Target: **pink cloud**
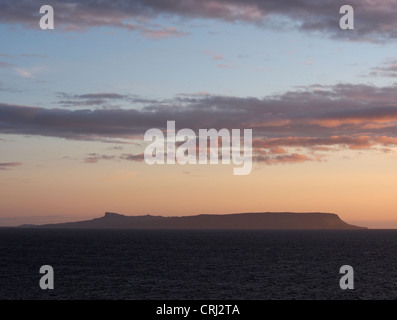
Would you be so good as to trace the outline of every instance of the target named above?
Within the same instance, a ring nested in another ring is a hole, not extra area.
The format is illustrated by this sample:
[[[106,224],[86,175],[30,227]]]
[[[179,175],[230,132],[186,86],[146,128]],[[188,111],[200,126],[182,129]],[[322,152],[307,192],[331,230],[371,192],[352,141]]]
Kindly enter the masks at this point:
[[[234,68],[230,65],[226,64],[218,64],[217,67],[221,69],[232,69]]]
[[[177,30],[176,28],[172,27],[162,27],[164,28],[158,30],[146,29],[142,30],[142,35],[147,38],[155,40],[158,40],[173,37],[179,37],[184,36],[187,34],[185,33]]]

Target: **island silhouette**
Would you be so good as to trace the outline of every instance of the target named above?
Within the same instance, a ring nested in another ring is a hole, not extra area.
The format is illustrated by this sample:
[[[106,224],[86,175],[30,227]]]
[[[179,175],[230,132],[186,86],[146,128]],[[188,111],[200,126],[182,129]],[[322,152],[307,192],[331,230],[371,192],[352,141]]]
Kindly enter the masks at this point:
[[[163,216],[144,215],[138,216],[128,216],[116,213],[106,212],[104,216],[89,220],[54,224],[34,225],[22,225],[19,227],[46,228],[79,229],[237,229],[332,229],[365,229],[367,228],[351,225],[341,220],[337,214],[316,212],[306,213],[281,212],[245,213],[223,214],[203,214],[187,216],[173,216],[169,217]]]

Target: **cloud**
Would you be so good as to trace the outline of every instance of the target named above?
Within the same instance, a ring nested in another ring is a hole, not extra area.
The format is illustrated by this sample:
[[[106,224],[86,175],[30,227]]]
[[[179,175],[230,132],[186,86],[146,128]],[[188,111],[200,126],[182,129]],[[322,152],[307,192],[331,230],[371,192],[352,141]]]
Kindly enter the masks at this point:
[[[393,59],[389,59],[380,65],[380,66],[373,68],[369,74],[369,76],[386,77],[390,77],[394,78],[397,77],[397,60]]]
[[[172,37],[178,37],[187,34],[171,26],[161,26],[151,23],[152,18],[165,13],[161,9],[157,10],[156,7],[162,7],[162,3],[158,3],[153,6],[145,1],[131,1],[123,0],[116,2],[107,2],[99,0],[83,1],[74,0],[66,1],[56,0],[51,2],[55,12],[56,26],[67,32],[75,31],[82,32],[89,28],[98,27],[104,27],[121,28],[130,31],[138,31],[145,37],[156,40]],[[40,18],[39,10],[43,3],[37,0],[22,0],[15,2],[6,0],[0,3],[0,23],[5,24],[20,24],[26,27],[38,29],[38,22]]]
[[[144,159],[144,155],[143,153],[141,154],[122,154],[120,157],[121,160],[126,160],[131,161],[142,162]]]
[[[187,97],[207,97],[212,95],[208,92],[204,91],[204,92],[187,93],[179,93],[178,96]]]
[[[170,27],[161,27],[155,32],[147,32],[154,27],[147,27],[151,20],[160,17],[181,17],[187,19],[205,19],[218,20],[233,23],[239,22],[252,24],[262,27],[278,29],[295,29],[305,32],[320,32],[328,34],[331,38],[342,38],[360,41],[383,41],[397,38],[397,8],[393,0],[378,1],[366,0],[350,0],[349,4],[354,8],[356,16],[354,30],[342,30],[338,27],[341,16],[338,11],[343,3],[332,0],[324,0],[320,2],[316,0],[287,0],[283,1],[275,0],[264,1],[260,0],[207,0],[197,1],[175,0],[134,0],[105,1],[97,0],[84,1],[72,0],[67,1],[55,0],[50,2],[54,8],[57,18],[56,25],[67,31],[80,31],[93,27],[106,26],[141,32],[142,34],[157,39],[171,35],[180,37],[180,31],[171,31]],[[0,23],[7,24],[17,23],[30,27],[38,28],[39,10],[43,2],[37,0],[21,0],[17,1],[5,0],[0,3]]]
[[[92,163],[90,164],[96,163],[101,160],[115,160],[116,158],[115,156],[109,155],[103,155],[95,153],[90,153],[84,160],[85,163]]]
[[[272,154],[285,154],[288,152],[285,149],[277,146],[278,147],[272,148],[271,148],[269,152]]]
[[[145,104],[150,103],[159,103],[159,101],[151,99],[146,99],[136,95],[126,95],[117,93],[107,92],[94,93],[78,94],[71,94],[63,92],[60,92],[57,94],[59,99],[56,103],[64,107],[86,107],[109,108],[119,108],[123,104],[127,102],[136,104],[143,103]]]
[[[15,66],[15,65],[11,63],[5,62],[0,61],[0,68],[6,68]]]
[[[107,149],[112,150],[120,151],[124,150],[124,147],[120,146],[112,146],[114,147],[110,147]]]
[[[22,165],[22,163],[18,162],[8,162],[4,163],[0,163],[0,170],[8,170],[15,167]]]
[[[128,96],[115,93],[92,93],[77,95],[73,95],[61,92],[57,95],[61,98],[57,103],[65,107],[85,107],[89,106],[104,107],[110,107],[115,105],[111,104],[114,102],[117,103],[124,100],[128,98]]]
[[[119,156],[118,157],[114,155],[107,155],[95,153],[90,153],[85,159],[84,157],[84,162],[87,163],[93,164],[97,163],[101,160],[114,160],[112,161],[119,160],[123,160],[141,162],[144,160],[144,154],[126,154],[126,153]]]
[[[77,95],[73,96],[76,98],[83,99],[95,99],[93,100],[100,99],[122,99],[126,98],[126,96],[115,93],[95,93],[93,94],[89,94]]]
[[[386,140],[392,145],[397,145],[397,139],[388,140],[383,137],[357,136],[331,136],[329,137],[295,137],[275,138],[255,140],[253,143],[254,147],[274,150],[274,149],[278,150],[282,147],[309,148],[317,148],[327,146],[339,146],[340,148],[359,149],[367,149],[378,144],[386,145]],[[328,149],[321,149],[324,151]]]
[[[151,29],[143,29],[142,31],[142,35],[147,38],[151,39],[156,40],[164,39],[172,37],[178,37],[185,36],[187,33],[179,31],[174,27],[161,27],[163,28],[157,30]]]
[[[20,76],[26,78],[35,78],[36,76],[42,69],[41,67],[35,66],[37,67],[25,68],[19,68],[21,67],[15,68],[15,72]]]
[[[203,53],[207,56],[209,56],[214,60],[224,60],[224,59],[223,55],[216,53],[212,52],[214,51],[208,50],[203,50],[202,53]]]
[[[293,154],[273,156],[267,156],[259,155],[255,156],[253,160],[257,162],[263,162],[269,165],[285,164],[298,163],[309,161],[313,161],[313,159],[312,159],[307,156],[303,154],[301,154],[293,153]]]
[[[221,69],[233,69],[233,66],[226,64],[218,64],[217,67]]]
[[[24,53],[20,54],[21,57],[28,58],[45,58],[49,57],[47,55],[39,54],[29,54]]]
[[[128,106],[127,108],[59,109],[14,105],[0,103],[0,134],[38,135],[80,140],[98,141],[116,143],[133,143],[134,138],[142,141],[142,137],[146,130],[153,128],[165,129],[168,120],[175,120],[177,129],[190,128],[196,132],[200,129],[239,129],[252,128],[254,137],[253,146],[257,161],[269,164],[303,162],[317,159],[316,152],[326,153],[341,150],[369,150],[379,148],[392,148],[397,146],[397,84],[390,86],[380,87],[365,85],[338,84],[333,86],[313,85],[262,98],[188,94],[179,95],[166,100],[148,100],[110,93],[91,93],[75,95],[76,99],[94,101],[102,99],[113,100],[123,99]],[[94,163],[100,160],[117,160],[95,154],[88,157],[86,162]],[[140,161],[140,155],[131,155],[126,153],[116,159],[123,160]],[[296,156],[302,154],[307,157]]]
[[[15,70],[17,74],[25,78],[33,78],[35,77],[33,73],[30,71],[26,69],[20,68],[16,68]]]

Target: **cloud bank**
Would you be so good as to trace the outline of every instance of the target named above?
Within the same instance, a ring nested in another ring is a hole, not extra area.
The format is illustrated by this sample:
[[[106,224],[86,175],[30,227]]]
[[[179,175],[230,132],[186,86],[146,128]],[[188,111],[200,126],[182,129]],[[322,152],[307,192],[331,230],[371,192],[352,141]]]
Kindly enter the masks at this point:
[[[319,153],[341,150],[360,150],[381,147],[386,150],[397,145],[397,85],[378,87],[367,85],[338,84],[333,86],[315,85],[264,98],[205,95],[179,95],[171,99],[155,101],[136,98],[128,100],[130,104],[129,108],[107,109],[109,108],[74,109],[56,108],[52,109],[30,106],[12,105],[0,103],[0,134],[40,135],[79,140],[95,140],[116,142],[125,139],[142,139],[143,134],[150,128],[166,128],[166,120],[175,120],[177,129],[190,128],[196,131],[201,128],[253,129],[256,160],[270,164],[300,162],[322,159]],[[113,93],[88,93],[77,97],[84,100],[124,99],[124,96]],[[92,163],[106,158],[99,155],[91,155],[86,161]],[[120,159],[136,161],[142,160],[140,156],[124,155]],[[137,109],[134,99],[140,102]]]
[[[342,38],[363,41],[383,41],[397,38],[397,7],[394,1],[350,0],[348,4],[355,9],[355,31],[342,31],[339,27],[339,9],[344,3],[332,0],[286,0],[282,1],[276,0],[203,0],[199,1],[183,0],[138,0],[130,1],[72,0],[60,1],[50,1],[56,13],[56,25],[67,31],[82,31],[89,28],[102,26],[120,28],[132,31],[140,31],[143,36],[154,39],[185,35],[185,33],[172,26],[161,26],[151,23],[154,19],[161,17],[171,18],[175,17],[187,19],[209,19],[222,21],[230,23],[245,23],[254,24],[260,27],[279,29],[295,29],[305,32],[320,32],[328,34],[331,38]],[[39,9],[43,3],[37,0],[5,0],[0,2],[0,23],[7,24],[21,24],[25,26],[38,28]]]

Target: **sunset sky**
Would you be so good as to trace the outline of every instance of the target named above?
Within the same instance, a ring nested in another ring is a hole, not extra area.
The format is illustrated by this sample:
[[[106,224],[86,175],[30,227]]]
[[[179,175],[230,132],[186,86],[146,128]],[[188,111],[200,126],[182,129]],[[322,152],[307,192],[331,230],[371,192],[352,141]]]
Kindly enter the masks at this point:
[[[0,3],[0,226],[71,221],[98,217],[109,211],[130,215],[188,215],[202,213],[262,212],[267,211],[334,212],[347,222],[369,227],[397,228],[397,6],[395,1],[275,0],[205,0],[67,1],[7,0]],[[142,137],[149,128],[165,129],[167,120],[175,120],[177,129],[253,129],[253,169],[248,176],[233,176],[233,165],[148,165],[141,159],[146,145]],[[40,30],[40,7],[45,4],[53,5],[55,13],[55,30]],[[339,8],[345,4],[351,5],[355,12],[355,30],[341,30]]]

